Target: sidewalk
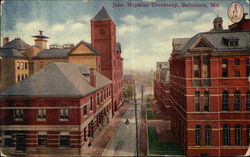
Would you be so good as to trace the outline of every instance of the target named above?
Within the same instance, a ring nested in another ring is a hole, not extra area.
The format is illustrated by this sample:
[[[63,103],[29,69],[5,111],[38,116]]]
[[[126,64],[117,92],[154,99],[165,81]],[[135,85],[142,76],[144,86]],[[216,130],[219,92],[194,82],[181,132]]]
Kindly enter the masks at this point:
[[[92,146],[86,149],[83,155],[84,156],[101,156],[107,144],[108,144],[119,125],[124,116],[124,115],[129,107],[129,104],[124,103],[124,104],[117,112],[115,116],[110,122],[102,131],[93,141],[92,144]]]
[[[147,141],[146,128],[147,130],[146,123],[146,106],[147,105],[143,104],[141,110],[142,110],[141,113],[141,117],[140,132],[140,156],[147,156]]]

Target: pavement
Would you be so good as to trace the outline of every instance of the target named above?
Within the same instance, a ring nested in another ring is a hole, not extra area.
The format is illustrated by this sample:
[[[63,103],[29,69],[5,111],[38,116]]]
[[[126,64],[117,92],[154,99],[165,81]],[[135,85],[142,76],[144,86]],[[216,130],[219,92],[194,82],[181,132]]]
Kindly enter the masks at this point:
[[[104,150],[109,143],[109,141],[110,141],[117,130],[118,127],[123,119],[126,112],[130,106],[128,103],[123,104],[120,109],[116,112],[114,117],[110,122],[101,132],[97,137],[96,136],[92,142],[92,146],[86,149],[84,152],[83,156],[101,156]]]
[[[135,115],[135,109],[134,104],[131,104],[128,109],[123,118],[116,132],[113,136],[109,143],[102,154],[102,156],[136,156],[136,134]],[[140,105],[138,105],[138,110],[137,116],[138,114],[138,119],[140,119],[140,114],[141,108],[140,110]],[[129,121],[129,124],[125,124],[126,119],[130,120]],[[138,124],[140,124],[139,121]]]

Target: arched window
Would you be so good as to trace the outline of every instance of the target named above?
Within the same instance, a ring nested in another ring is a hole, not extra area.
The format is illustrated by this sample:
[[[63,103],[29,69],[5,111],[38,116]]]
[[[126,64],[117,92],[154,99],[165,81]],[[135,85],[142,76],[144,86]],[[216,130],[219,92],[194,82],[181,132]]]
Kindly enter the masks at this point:
[[[250,90],[248,90],[246,94],[246,110],[249,111],[250,111]]]
[[[204,94],[204,111],[209,111],[210,109],[210,104],[209,95],[209,91],[205,91]]]
[[[238,90],[234,92],[234,110],[236,111],[240,111],[241,109],[241,99],[240,90],[239,92]]]
[[[224,90],[226,91],[223,91],[222,96],[222,110],[225,111],[229,111],[229,95],[228,91]]]
[[[196,90],[194,99],[195,107],[195,111],[200,111],[200,93],[201,92],[197,91]]]

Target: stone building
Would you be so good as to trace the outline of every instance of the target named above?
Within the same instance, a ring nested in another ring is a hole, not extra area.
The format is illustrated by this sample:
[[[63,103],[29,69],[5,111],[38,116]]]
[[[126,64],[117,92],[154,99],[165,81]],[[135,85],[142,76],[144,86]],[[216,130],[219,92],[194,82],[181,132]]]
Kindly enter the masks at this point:
[[[81,155],[84,150],[96,136],[104,126],[108,123],[112,116],[111,109],[112,105],[111,92],[112,81],[93,69],[89,69],[85,65],[54,62],[44,68],[21,82],[14,85],[0,94],[1,136],[1,150],[6,154],[32,153],[39,154],[58,154]]]
[[[250,142],[250,83],[248,79],[250,72],[250,27],[242,29],[234,24],[234,30],[230,29],[226,30],[222,28],[222,18],[218,17],[214,20],[214,28],[209,32],[199,33],[190,38],[178,38],[173,40],[173,49],[170,61],[170,93],[171,115],[171,128],[187,156],[241,156],[245,154],[249,146]],[[249,19],[245,26],[249,26]],[[245,22],[241,20],[240,24]]]

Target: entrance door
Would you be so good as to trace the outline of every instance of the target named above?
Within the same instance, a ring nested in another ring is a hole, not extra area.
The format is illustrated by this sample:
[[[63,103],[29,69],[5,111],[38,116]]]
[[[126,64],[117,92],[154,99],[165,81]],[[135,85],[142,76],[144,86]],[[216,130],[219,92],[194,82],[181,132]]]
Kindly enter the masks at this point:
[[[25,134],[23,133],[17,133],[16,138],[16,150],[19,151],[25,151]]]

